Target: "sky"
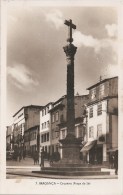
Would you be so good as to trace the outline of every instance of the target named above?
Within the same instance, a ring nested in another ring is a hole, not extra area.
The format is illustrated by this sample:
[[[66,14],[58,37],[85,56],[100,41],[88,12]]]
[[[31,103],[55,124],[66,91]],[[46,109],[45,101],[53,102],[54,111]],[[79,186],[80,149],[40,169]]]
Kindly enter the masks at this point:
[[[7,125],[12,125],[12,117],[21,107],[29,105],[45,105],[50,102],[56,101],[62,96],[66,94],[66,88],[67,66],[66,57],[63,48],[67,43],[66,41],[68,34],[68,29],[64,22],[65,19],[71,19],[77,28],[73,32],[74,45],[77,46],[77,51],[75,57],[75,95],[77,92],[81,95],[89,93],[86,89],[99,81],[100,75],[103,79],[119,75],[118,74],[117,47],[117,9],[113,7],[59,7],[25,6],[17,6],[8,6],[7,15]]]

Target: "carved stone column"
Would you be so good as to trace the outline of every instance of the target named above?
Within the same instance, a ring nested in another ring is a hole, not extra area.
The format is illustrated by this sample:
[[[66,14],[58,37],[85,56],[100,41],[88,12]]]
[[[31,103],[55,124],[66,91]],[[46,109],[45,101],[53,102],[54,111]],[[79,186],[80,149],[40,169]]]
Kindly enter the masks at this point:
[[[69,44],[64,47],[63,48],[67,58],[67,131],[68,135],[70,134],[75,135],[75,117],[74,100],[74,56],[76,52],[77,48],[78,47],[76,47],[72,44],[71,43]]]

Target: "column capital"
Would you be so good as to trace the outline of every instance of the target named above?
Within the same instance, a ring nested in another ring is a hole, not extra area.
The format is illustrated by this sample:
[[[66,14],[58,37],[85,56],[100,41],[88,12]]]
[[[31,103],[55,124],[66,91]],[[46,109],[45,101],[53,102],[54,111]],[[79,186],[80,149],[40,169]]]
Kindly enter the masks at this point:
[[[72,58],[70,59],[74,58],[75,52],[76,54],[77,47],[76,47],[72,44],[71,43],[69,44],[64,47],[63,48],[65,53],[67,57],[68,58]]]

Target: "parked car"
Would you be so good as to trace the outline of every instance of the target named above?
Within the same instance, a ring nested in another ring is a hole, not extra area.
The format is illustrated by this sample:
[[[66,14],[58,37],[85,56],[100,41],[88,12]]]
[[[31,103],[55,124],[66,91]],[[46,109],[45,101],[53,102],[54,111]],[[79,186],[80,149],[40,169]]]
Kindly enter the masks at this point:
[[[6,160],[12,160],[13,158],[14,151],[12,150],[8,151],[6,151]]]

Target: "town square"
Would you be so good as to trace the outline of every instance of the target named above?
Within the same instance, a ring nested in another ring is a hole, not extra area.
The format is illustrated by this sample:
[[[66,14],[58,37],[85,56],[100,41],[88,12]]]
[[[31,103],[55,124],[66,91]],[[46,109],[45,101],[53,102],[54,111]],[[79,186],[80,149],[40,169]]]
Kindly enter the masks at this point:
[[[19,8],[15,11],[11,6],[9,9],[7,49],[8,49],[7,57],[8,61],[7,68],[7,83],[8,94],[7,98],[8,108],[8,116],[12,118],[10,125],[6,125],[6,175],[7,179],[14,178],[94,178],[103,179],[107,178],[118,179],[118,87],[117,56],[117,11],[113,8],[90,8],[86,7],[78,8],[66,8],[62,7],[49,9],[47,8]],[[19,22],[22,29],[16,28]],[[101,17],[101,22],[98,21]]]

